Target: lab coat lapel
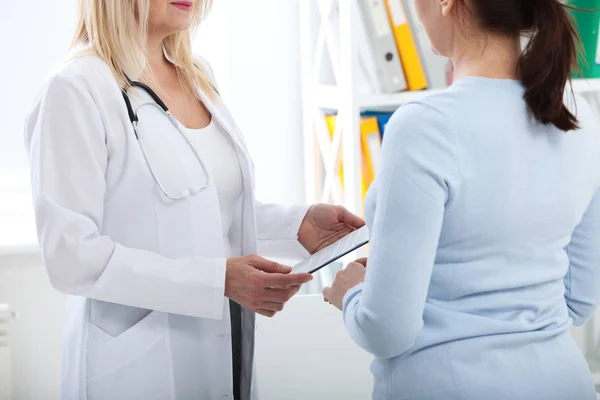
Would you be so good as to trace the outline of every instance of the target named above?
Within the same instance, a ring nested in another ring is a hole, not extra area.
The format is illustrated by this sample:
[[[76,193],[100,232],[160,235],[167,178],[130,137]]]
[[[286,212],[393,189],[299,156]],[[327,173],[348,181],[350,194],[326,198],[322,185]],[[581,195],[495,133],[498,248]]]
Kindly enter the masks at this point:
[[[248,156],[246,146],[241,140],[239,136],[236,132],[237,129],[233,121],[225,115],[220,106],[212,102],[205,93],[201,90],[198,91],[203,103],[212,116],[224,129],[229,135],[237,146],[241,148],[247,157]]]

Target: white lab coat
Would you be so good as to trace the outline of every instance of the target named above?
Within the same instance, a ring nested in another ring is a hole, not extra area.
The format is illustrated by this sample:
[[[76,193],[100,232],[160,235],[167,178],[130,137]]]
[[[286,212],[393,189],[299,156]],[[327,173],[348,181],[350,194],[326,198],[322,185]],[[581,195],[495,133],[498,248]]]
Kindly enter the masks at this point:
[[[26,119],[26,140],[32,172],[32,186],[38,236],[44,260],[52,286],[69,295],[63,361],[62,398],[70,400],[232,399],[231,334],[228,301],[224,296],[226,266],[218,198],[214,185],[186,200],[168,201],[155,183],[144,160],[132,128],[121,92],[107,65],[97,56],[85,56],[72,62],[48,81]],[[243,217],[243,253],[300,259],[307,255],[297,241],[297,230],[307,210],[306,206],[288,207],[255,202],[253,168],[243,137],[223,103],[214,104],[201,92],[202,100],[214,118],[232,138],[241,168],[244,188]]]

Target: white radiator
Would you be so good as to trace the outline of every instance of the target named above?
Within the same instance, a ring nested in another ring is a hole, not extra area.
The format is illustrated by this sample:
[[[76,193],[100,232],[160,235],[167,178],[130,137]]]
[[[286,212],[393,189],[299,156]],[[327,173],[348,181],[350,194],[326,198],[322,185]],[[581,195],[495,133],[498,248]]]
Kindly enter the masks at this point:
[[[12,398],[11,360],[8,333],[8,324],[15,316],[7,304],[0,304],[0,400],[11,400]]]

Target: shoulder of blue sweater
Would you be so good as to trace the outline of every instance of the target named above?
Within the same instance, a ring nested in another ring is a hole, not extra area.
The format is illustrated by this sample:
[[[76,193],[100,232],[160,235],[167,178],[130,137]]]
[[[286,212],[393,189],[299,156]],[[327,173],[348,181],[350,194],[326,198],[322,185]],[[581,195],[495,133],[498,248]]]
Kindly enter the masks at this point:
[[[471,109],[471,105],[474,101],[472,92],[470,93],[462,87],[452,86],[444,90],[427,96],[417,101],[413,101],[405,104],[396,111],[390,122],[393,126],[417,124],[421,126],[427,125],[430,128],[435,127],[440,132],[460,131],[460,121],[472,116]]]
[[[455,115],[465,109],[468,109],[468,105],[473,97],[473,93],[460,86],[452,86],[443,90],[427,96],[414,103],[422,104],[431,108],[439,112],[439,113],[451,116]]]
[[[425,123],[434,125],[439,124],[448,127],[452,125],[457,115],[462,113],[461,109],[467,97],[464,93],[458,92],[450,88],[445,90],[428,96],[416,101],[409,102],[398,108],[390,120],[391,125],[399,124],[403,125],[408,124],[421,124]]]
[[[413,109],[419,109],[424,113],[439,114],[449,118],[457,115],[463,113],[463,110],[468,109],[469,100],[472,96],[464,90],[454,87],[450,87],[446,89],[427,96],[419,100],[407,103],[398,109],[400,110],[408,108]]]

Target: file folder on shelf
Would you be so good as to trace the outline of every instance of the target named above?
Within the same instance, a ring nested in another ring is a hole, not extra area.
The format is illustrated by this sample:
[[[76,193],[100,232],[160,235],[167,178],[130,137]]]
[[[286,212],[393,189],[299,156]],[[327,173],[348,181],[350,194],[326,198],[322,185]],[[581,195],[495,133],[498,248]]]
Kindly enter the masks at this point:
[[[343,185],[344,181],[343,172],[342,149],[340,144],[340,148],[338,154],[338,161],[336,167],[336,171],[338,175],[340,186],[343,190]],[[335,129],[337,115],[328,115],[325,117],[328,128],[330,135],[330,140],[333,141],[333,137]]]
[[[404,6],[401,0],[380,0],[385,2],[390,23],[391,24],[401,62],[405,75],[408,89],[412,91],[425,89],[428,85],[417,47],[412,34]]]
[[[361,117],[360,125],[361,141],[361,160],[362,184],[361,188],[363,201],[370,186],[375,178],[379,162],[381,150],[381,143],[380,120],[375,116],[365,115]],[[333,133],[335,129],[337,115],[327,115],[326,120],[330,133],[330,137],[333,137]],[[343,167],[343,161],[341,155],[340,156],[336,170],[341,187],[344,188]],[[384,115],[381,115],[382,120],[386,118]]]
[[[394,33],[386,9],[386,5],[383,0],[359,0],[360,10],[363,17],[363,22],[366,29],[370,45],[374,56],[382,92],[392,93],[402,91],[407,89],[407,83],[394,37]]]
[[[446,82],[446,75],[443,67],[447,62],[447,58],[436,54],[431,47],[431,42],[426,32],[424,27],[417,17],[415,4],[415,0],[403,0],[404,9],[408,18],[407,20],[415,43],[417,48],[427,83],[427,88],[444,88],[450,85]]]
[[[374,51],[370,43],[370,39],[365,22],[363,17],[357,25],[357,36],[359,69],[358,92],[371,94],[376,93],[386,92],[384,85],[383,78],[379,72]],[[358,3],[353,1],[351,5],[357,9],[357,15],[361,14]]]
[[[357,27],[357,35],[359,67],[355,84],[356,84],[358,93],[366,93],[370,94],[376,92],[382,92],[382,83],[378,74],[377,67],[374,54],[368,39],[365,24],[359,23]],[[339,51],[339,46],[341,42],[340,33],[339,10],[337,7],[332,10],[330,17],[330,22],[335,43],[338,48],[330,51]],[[353,2],[352,6],[358,8],[358,5]],[[361,12],[357,10],[358,14]]]
[[[363,177],[362,182],[362,194],[363,204],[367,191],[375,178],[379,164],[381,151],[381,136],[378,121],[376,117],[363,117],[360,124],[361,136],[362,164]]]
[[[380,134],[383,140],[385,130],[388,123],[394,112],[374,111],[364,111],[361,115],[365,117],[373,117],[377,118]]]

